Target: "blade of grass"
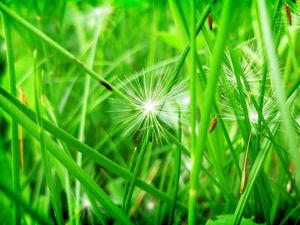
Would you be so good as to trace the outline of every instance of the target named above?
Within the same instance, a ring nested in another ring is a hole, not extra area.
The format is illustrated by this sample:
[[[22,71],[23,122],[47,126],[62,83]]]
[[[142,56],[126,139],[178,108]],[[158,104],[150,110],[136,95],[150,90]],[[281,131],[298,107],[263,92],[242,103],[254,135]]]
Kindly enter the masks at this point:
[[[257,178],[263,166],[263,162],[264,162],[267,156],[269,149],[269,147],[262,147],[257,156],[250,172],[247,184],[245,191],[241,196],[238,204],[234,214],[234,224],[239,224],[240,220],[241,220],[243,211],[248,200],[251,192],[253,188],[255,181]],[[250,94],[251,100],[264,126],[269,137],[271,142],[269,143],[272,143],[279,157],[280,161],[283,165],[283,167],[288,176],[291,181],[292,182],[294,181],[293,180],[284,162],[286,162],[282,159],[281,148],[280,150],[278,146],[279,146],[276,142],[272,133],[268,126],[268,125],[262,114],[254,97],[253,94]],[[242,73],[242,77],[245,85],[248,90],[250,92],[250,88],[245,77],[244,77]],[[298,191],[296,191],[296,192],[298,196]],[[289,92],[291,95],[292,93]]]
[[[178,29],[178,33],[181,34],[182,34],[181,37],[182,42],[190,40],[189,39],[189,32],[187,22],[183,17],[183,13],[181,8],[179,4],[180,4],[180,2],[173,0],[168,0],[169,5],[171,13],[175,23],[176,28]]]
[[[84,85],[84,91],[82,101],[79,129],[78,139],[80,142],[84,142],[85,138],[85,124],[87,112],[87,108],[90,89],[91,77],[86,75]],[[98,26],[96,27],[95,34],[93,42],[94,43],[91,48],[89,57],[87,65],[88,68],[92,70],[95,59],[98,41],[102,25],[102,23],[98,22]],[[80,182],[77,181],[75,185],[75,195],[77,207],[79,209],[81,203],[80,192]],[[82,153],[78,152],[77,155],[76,161],[78,166],[81,167],[82,163]]]
[[[75,202],[72,191],[72,186],[70,177],[67,170],[64,170],[63,173],[56,173],[62,176],[65,184],[65,189],[67,197],[67,204],[69,217],[69,224],[72,225],[74,224],[74,213],[73,212],[75,208]],[[45,102],[47,115],[51,122],[52,121],[57,127],[58,122],[54,111],[52,106],[44,94],[44,100]],[[69,155],[71,155],[69,150],[65,143],[63,143],[59,140],[57,140],[58,145]]]
[[[149,140],[150,139],[152,135],[152,132],[151,127],[147,132],[142,143],[141,149],[138,155],[138,157],[134,168],[133,175],[130,181],[129,189],[128,190],[127,195],[125,198],[124,211],[127,215],[128,214],[130,209],[132,196],[134,188],[135,184],[136,186],[136,182],[138,175],[138,173],[141,167],[142,163],[147,147]]]
[[[92,70],[79,59],[60,45],[52,39],[35,27],[20,16],[1,2],[0,3],[0,10],[5,14],[9,16],[20,24],[29,31],[38,37],[47,44],[51,47],[52,47],[63,55],[70,60],[76,64],[85,72],[92,78],[98,82],[109,91],[114,91],[118,96],[127,101],[127,100],[126,96],[113,87],[113,85],[111,84],[101,76],[94,71]]]
[[[288,219],[294,214],[296,215],[297,210],[298,212],[298,216],[300,213],[299,214],[300,210],[300,204],[299,204],[291,210],[290,211],[282,220],[280,224],[281,225],[287,224]],[[297,224],[297,223],[298,222],[294,223]]]
[[[234,214],[234,224],[239,224],[240,220],[241,220],[243,211],[248,200],[256,179],[257,179],[260,171],[262,170],[263,164],[267,156],[270,147],[261,147],[262,150],[259,152],[252,167],[251,171],[249,175],[247,186],[242,196],[241,196],[238,204]],[[284,160],[279,146],[276,142],[274,136],[271,131],[263,115],[261,110],[258,105],[255,99],[253,94],[252,94],[250,86],[244,74],[242,72],[241,76],[247,90],[250,94],[251,101],[254,106],[263,125],[269,137],[271,143],[276,151],[276,152],[285,171],[292,183],[294,182],[292,177]],[[296,84],[288,90],[288,99],[296,89],[294,86],[297,86],[298,81],[294,83]],[[296,188],[296,194],[299,195]]]
[[[179,183],[180,175],[181,157],[181,152],[178,148],[175,153],[175,163],[174,178],[175,176],[174,188],[173,199],[171,207],[171,212],[169,218],[169,225],[173,224],[174,220],[175,213],[176,207],[176,201],[178,194]],[[182,118],[179,104],[178,107],[178,141],[181,142],[182,134]]]
[[[197,144],[196,121],[197,99],[197,85],[196,56],[197,58],[196,49],[196,38],[194,35],[190,35],[191,56],[190,58],[191,62],[190,93],[190,115],[191,137],[191,160],[192,168],[191,168],[189,196],[188,215],[188,225],[194,225],[196,221],[196,198],[197,194],[198,178],[197,179],[197,185],[193,176],[198,176],[198,171],[195,171],[195,165],[196,161],[195,157],[197,157]],[[195,34],[195,21],[196,13],[195,0],[192,0],[190,4],[191,15],[191,19],[190,21],[191,25],[190,34]],[[200,163],[201,165],[202,161],[201,159]]]
[[[246,122],[246,127],[249,133],[249,139],[251,135],[251,127],[250,120],[248,112],[248,108],[245,100],[246,98],[243,87],[241,77],[245,78],[245,75],[238,60],[238,56],[237,51],[232,50],[230,53],[231,61],[232,59],[232,64],[234,69],[234,73],[236,78],[239,95],[244,97],[240,97],[240,100],[242,108],[244,113],[244,117]],[[257,192],[254,192],[258,194],[257,198],[263,210],[265,219],[268,223],[270,211],[269,213],[269,207],[271,204],[271,198],[268,192],[266,191],[270,188],[269,187],[268,183],[265,183],[263,177],[263,173],[261,177],[260,175],[257,180],[255,188],[257,188]],[[255,159],[257,150],[251,139],[247,141],[251,140],[250,145],[251,150],[249,153],[250,164]],[[247,146],[247,151],[246,155],[248,155],[248,148]],[[248,82],[247,84],[244,85],[248,85]]]
[[[18,206],[22,207],[26,213],[27,213],[40,224],[47,225],[52,225],[54,224],[53,221],[52,222],[50,218],[45,218],[45,216],[41,215],[33,208],[31,204],[25,201],[20,194],[20,192],[17,193],[11,190],[1,182],[0,183],[0,189],[2,193],[3,193],[10,198],[14,200],[14,202],[18,204]]]
[[[41,95],[41,76],[43,75],[40,76],[37,70],[37,52],[35,49],[33,58],[34,64],[34,95],[35,101],[36,117],[36,121],[38,129],[40,144],[41,151],[41,155],[43,162],[46,180],[47,180],[47,184],[50,192],[50,197],[54,210],[57,223],[61,225],[64,224],[62,213],[62,207],[61,203],[60,198],[55,187],[54,182],[52,175],[51,164],[47,153],[46,146],[44,138],[44,133],[43,124],[41,116],[41,105],[40,101]]]
[[[60,139],[71,146],[75,149],[82,152],[85,155],[93,159],[96,163],[115,174],[128,180],[131,180],[133,175],[127,170],[90,147],[78,141],[78,140],[68,133],[44,119],[43,118],[44,129],[46,130],[57,138]],[[34,112],[30,110],[16,99],[13,97],[2,88],[0,86],[0,99],[7,98],[10,106],[15,108],[9,112],[12,116],[20,118],[19,115],[21,115],[27,120],[31,120],[29,123],[33,126],[35,116]],[[167,195],[150,185],[138,178],[136,182],[136,185],[148,193],[166,202],[171,203],[172,199]],[[186,208],[181,203],[177,202],[177,208],[183,212],[186,212]],[[53,141],[47,140],[54,145],[55,145]]]
[[[283,125],[285,128],[285,132],[289,134],[286,138],[287,144],[288,144],[291,157],[294,162],[296,169],[296,175],[297,187],[300,191],[300,163],[299,165],[300,158],[298,152],[298,144],[299,140],[298,140],[290,118],[286,104],[286,93],[282,85],[279,67],[274,43],[271,30],[271,25],[269,19],[269,15],[267,11],[266,4],[264,1],[257,1],[257,13],[259,16],[260,30],[264,45],[268,61],[271,71],[270,75],[271,75],[272,84],[277,102],[283,121]]]
[[[137,156],[138,158],[138,153],[137,148],[135,148],[132,155],[131,162],[130,160],[129,172],[133,173],[135,164],[136,164]],[[125,203],[127,199],[129,189],[130,185],[130,180],[126,182],[125,187],[124,196],[122,204],[122,210],[125,211]]]
[[[168,89],[171,90],[172,85],[177,78],[182,67],[187,57],[190,50],[190,44],[187,44],[184,49],[184,50],[179,57],[179,58],[180,59],[175,61],[177,62],[172,72],[171,78],[172,76],[172,78],[168,84]],[[211,10],[209,5],[207,6],[206,6],[202,13],[198,22],[196,26],[195,33],[194,32],[195,37],[198,35],[210,11]],[[107,92],[104,94],[90,107],[88,111],[95,109],[97,105],[98,105],[111,95],[111,93]],[[149,72],[146,69],[144,72],[144,70],[140,73],[141,75],[147,73]],[[139,76],[137,73],[135,77]],[[151,67],[150,71],[151,71],[155,68],[152,69]],[[107,74],[107,73],[108,72],[104,73]]]
[[[167,90],[171,90],[172,85],[176,80],[178,77],[180,70],[182,67],[185,60],[186,59],[191,48],[190,44],[191,43],[187,44],[180,56],[179,60],[176,64],[173,71],[171,76],[172,78],[168,84],[167,89]],[[200,31],[210,11],[211,10],[209,5],[207,6],[206,6],[202,13],[200,18],[197,24],[192,29],[192,38],[196,38]],[[194,26],[195,23],[193,23],[193,27]]]
[[[234,162],[237,169],[238,175],[241,176],[241,169],[234,149],[232,143],[225,125],[224,121],[222,117],[219,109],[216,103],[217,102],[214,102],[213,107],[217,115],[217,120],[221,127],[223,132],[223,134],[228,145],[230,151],[233,157]],[[197,57],[197,61],[199,72],[199,78],[201,86],[201,89],[205,90],[206,81],[207,83],[206,78],[204,74],[205,74],[203,70],[202,66],[199,59]]]
[[[86,192],[86,193],[88,197],[91,204],[93,210],[96,216],[102,225],[106,225],[106,222],[104,216],[98,207],[96,201],[92,195],[87,191]]]
[[[255,181],[259,174],[262,169],[263,163],[269,151],[269,147],[264,147],[258,153],[256,158],[249,175],[247,182],[246,187],[242,195],[241,196],[234,214],[234,218],[233,223],[235,225],[240,224],[240,222],[242,218],[243,209],[245,208],[246,203],[249,198],[251,192],[253,188]]]
[[[199,144],[197,144],[197,149],[191,152],[193,154],[191,158],[192,164],[190,179],[191,178],[190,184],[189,195],[189,214],[188,219],[189,225],[194,225],[196,221],[196,204],[198,185],[200,168],[202,163],[202,157],[205,144],[207,136],[209,123],[210,121],[210,116],[216,90],[217,81],[221,64],[223,59],[223,52],[225,44],[230,28],[230,14],[232,13],[232,9],[233,1],[229,0],[225,0],[222,11],[220,28],[214,48],[213,57],[212,59],[213,65],[209,75],[208,83],[205,92],[205,99],[204,104],[202,110],[202,114],[200,126],[199,131]]]
[[[167,155],[162,166],[160,174],[159,189],[162,191],[167,193],[167,191],[165,187],[167,186],[167,178],[171,177],[172,176],[166,176],[168,175],[170,162],[172,158],[170,157],[172,156],[171,154],[167,154]],[[164,211],[164,202],[158,201],[156,205],[156,209],[157,208],[155,217],[154,222],[156,224],[161,224],[163,223]],[[172,180],[171,178],[169,179]]]
[[[17,193],[20,193],[20,152],[19,143],[18,124],[16,120],[12,117],[11,124],[11,141],[12,163],[12,190]],[[14,57],[12,41],[10,25],[10,22],[6,15],[2,14],[2,19],[5,38],[6,43],[7,55],[7,63],[8,67],[9,79],[10,91],[13,96],[17,96],[17,92],[16,79],[14,63]],[[20,209],[17,204],[14,204],[13,208],[14,218],[14,224],[21,224],[21,214]]]
[[[83,186],[88,189],[91,194],[102,204],[104,208],[106,208],[107,213],[111,215],[115,220],[122,224],[132,224],[128,218],[109,198],[101,188],[96,184],[94,180],[90,177],[80,168],[77,165],[69,156],[58,147],[56,143],[53,142],[49,136],[45,134],[44,139],[50,153],[62,163],[69,172],[75,176],[79,180],[80,180]],[[16,106],[6,99],[1,94],[0,99],[0,104],[4,110],[12,116],[22,124],[25,129],[36,139],[40,141],[39,131],[37,125],[23,113],[16,108]]]

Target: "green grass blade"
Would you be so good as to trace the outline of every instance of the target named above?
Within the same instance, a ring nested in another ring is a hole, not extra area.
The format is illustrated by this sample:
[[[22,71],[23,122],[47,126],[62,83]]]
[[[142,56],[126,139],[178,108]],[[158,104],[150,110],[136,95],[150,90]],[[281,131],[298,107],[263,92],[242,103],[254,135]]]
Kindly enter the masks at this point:
[[[138,155],[138,156],[133,172],[133,176],[130,181],[128,192],[125,198],[124,211],[127,215],[130,209],[132,196],[133,194],[134,186],[136,185],[136,181],[138,176],[138,173],[141,167],[144,157],[147,147],[149,140],[150,139],[152,134],[152,129],[148,130],[144,138],[144,140],[142,143],[141,149]]]
[[[263,148],[258,154],[250,172],[246,187],[242,195],[241,196],[237,206],[236,210],[234,214],[234,220],[233,224],[235,225],[240,224],[240,222],[242,218],[242,214],[248,199],[249,199],[250,194],[253,189],[254,184],[263,166],[263,161],[264,163],[266,157],[269,150],[269,148]]]
[[[75,56],[60,45],[52,39],[35,27],[28,22],[9,8],[4,4],[0,1],[0,10],[5,14],[9,16],[13,19],[19,23],[25,28],[38,37],[47,44],[51,47],[55,49],[59,52],[64,56],[76,64],[85,72],[92,78],[98,82],[108,90],[110,91],[114,91],[118,96],[125,100],[127,100],[126,96],[124,96],[124,94],[120,92],[111,84],[101,76],[94,71],[92,70]]]
[[[85,138],[85,129],[87,113],[87,109],[89,97],[90,89],[91,79],[88,75],[87,77],[86,75],[84,83],[84,88],[82,102],[80,118],[79,131],[78,138],[80,142],[84,142]],[[98,25],[96,29],[94,38],[93,42],[94,42],[93,46],[91,48],[89,57],[87,65],[89,69],[92,69],[94,64],[98,41],[101,29],[101,23],[98,23]],[[77,181],[75,185],[75,195],[77,207],[79,208],[81,203],[80,192],[80,182]],[[82,154],[78,151],[76,159],[77,165],[82,166]]]
[[[298,146],[299,140],[296,135],[290,118],[288,109],[286,105],[286,93],[284,89],[282,84],[276,51],[272,35],[270,22],[265,1],[257,1],[257,12],[259,16],[259,21],[261,30],[261,35],[263,39],[264,47],[268,61],[271,71],[270,75],[271,75],[272,84],[277,102],[283,121],[283,125],[287,134],[286,140],[289,147],[291,157],[294,162],[296,169],[296,173],[297,187],[300,191],[300,164],[298,163],[300,160],[298,152]]]
[[[189,225],[195,224],[195,220],[196,204],[198,185],[198,181],[200,166],[202,163],[202,156],[207,136],[210,119],[210,115],[216,91],[217,79],[219,74],[219,70],[223,59],[223,53],[225,44],[230,28],[230,14],[232,13],[232,9],[233,1],[227,0],[224,4],[222,11],[221,22],[219,31],[214,49],[212,61],[213,63],[212,68],[210,72],[208,82],[205,93],[205,98],[204,105],[202,109],[202,114],[199,133],[199,143],[197,146],[197,150],[192,154],[195,154],[191,157],[192,163],[190,187],[189,192]]]
[[[20,152],[19,143],[18,124],[16,120],[12,117],[11,124],[11,140],[12,162],[12,190],[17,193],[21,192],[20,191]],[[4,31],[6,44],[7,54],[7,61],[9,77],[10,91],[13,96],[17,96],[17,92],[16,79],[14,63],[14,57],[12,41],[10,26],[10,22],[6,15],[2,14],[3,27]],[[21,213],[18,205],[14,204],[14,224],[21,224]]]
[[[91,194],[99,201],[110,215],[117,221],[122,224],[132,224],[126,215],[124,215],[122,211],[113,203],[105,193],[82,169],[77,166],[75,162],[54,143],[48,135],[44,135],[45,142],[48,148],[49,152],[63,164],[69,171],[72,174],[79,180],[80,180],[83,186],[88,189]],[[40,140],[40,138],[37,125],[32,122],[28,117],[17,109],[12,103],[8,101],[1,95],[0,98],[0,104],[4,110],[18,120],[22,124],[24,128],[30,132],[32,136],[38,140]]]
[[[17,193],[11,190],[1,182],[0,183],[0,189],[2,193],[3,193],[14,201],[18,206],[23,208],[23,210],[40,224],[45,225],[52,225],[54,224],[53,221],[52,222],[50,218],[45,218],[45,216],[41,215],[36,211],[38,210],[33,209],[32,205],[24,200],[21,196],[20,193]]]
[[[175,166],[174,175],[175,179],[174,186],[173,201],[171,207],[171,212],[169,218],[169,225],[173,224],[174,222],[174,218],[176,207],[176,202],[178,194],[179,182],[180,177],[181,159],[181,153],[180,149],[177,149],[176,153],[175,151]],[[182,135],[182,118],[180,108],[178,105],[179,110],[178,111],[178,139],[181,143]]]
[[[60,128],[59,128],[48,121],[43,119],[44,129],[46,130],[59,139],[60,139],[71,146],[75,149],[81,152],[92,159],[98,164],[102,166],[109,171],[115,174],[128,180],[131,180],[133,175],[127,170],[90,147],[80,142],[75,138]],[[34,123],[35,113],[30,110],[13,97],[2,88],[0,86],[0,92],[1,98],[7,98],[10,103],[16,107],[14,111],[10,111],[14,117],[18,116],[20,114],[24,115],[24,118],[30,117],[31,123]],[[148,193],[166,202],[171,203],[172,199],[167,195],[150,185],[138,178],[136,182],[136,185]],[[186,212],[186,208],[182,204],[177,202],[177,208],[183,212]]]
[[[40,100],[42,95],[41,87],[42,83],[42,74],[40,74],[37,70],[37,66],[36,62],[37,58],[37,52],[35,49],[33,59],[34,57],[34,92],[35,102],[36,116],[36,120],[39,136],[41,150],[41,154],[43,162],[44,167],[45,175],[50,192],[50,198],[53,205],[54,210],[56,219],[57,219],[57,223],[61,225],[64,224],[62,213],[62,205],[60,200],[60,196],[59,196],[53,180],[52,173],[51,164],[47,153],[44,134],[43,124],[41,114],[41,104]]]

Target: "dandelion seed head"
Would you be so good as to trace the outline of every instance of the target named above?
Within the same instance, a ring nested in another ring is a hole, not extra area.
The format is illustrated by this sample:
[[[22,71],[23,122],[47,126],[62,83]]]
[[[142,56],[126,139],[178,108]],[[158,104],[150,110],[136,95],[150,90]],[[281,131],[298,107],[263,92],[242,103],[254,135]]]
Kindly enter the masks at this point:
[[[150,201],[147,201],[146,205],[146,209],[149,211],[153,211],[153,210],[155,207],[155,202],[152,200],[148,200]]]
[[[262,65],[261,60],[263,57],[254,39],[250,39],[250,40],[236,47],[240,52],[241,57],[239,59],[239,63],[241,67],[242,72],[247,82],[251,89],[255,93],[259,93],[259,85],[261,78]],[[226,77],[226,83],[222,82],[221,89],[226,89],[225,92],[231,91],[238,90],[238,84],[235,68],[234,68],[230,53],[226,51],[225,57],[226,61],[223,65],[223,70]],[[244,79],[240,76],[239,80],[241,84],[243,92],[246,94],[248,94],[246,86]]]
[[[249,111],[249,117],[250,123],[256,124],[257,122],[258,124],[258,114],[255,108],[250,108]]]
[[[86,209],[90,209],[91,208],[91,204],[88,198],[86,197],[84,197],[83,202],[83,207]]]
[[[138,140],[144,132],[151,128],[153,129],[153,136],[155,140],[160,142],[162,139],[166,139],[166,129],[172,128],[176,129],[177,125],[178,109],[178,104],[181,111],[184,111],[185,107],[182,100],[185,96],[186,90],[186,83],[182,82],[175,82],[170,85],[171,75],[168,71],[160,71],[162,72],[144,74],[140,77],[127,77],[119,81],[118,89],[126,96],[128,101],[121,100],[116,98],[112,100],[112,110],[116,119],[117,123],[126,127],[125,131],[125,135],[137,135]]]
[[[147,100],[149,101],[146,101],[143,105],[144,110],[146,114],[155,114],[156,109],[155,104],[152,100]]]

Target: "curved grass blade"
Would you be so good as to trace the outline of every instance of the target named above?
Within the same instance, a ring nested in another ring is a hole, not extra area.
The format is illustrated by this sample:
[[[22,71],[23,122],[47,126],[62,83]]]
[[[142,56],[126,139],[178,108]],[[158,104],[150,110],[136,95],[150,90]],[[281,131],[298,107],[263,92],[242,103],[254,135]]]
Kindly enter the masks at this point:
[[[286,104],[286,97],[287,95],[282,85],[279,66],[278,61],[276,54],[276,50],[273,39],[271,29],[271,25],[269,19],[269,15],[267,11],[266,2],[264,1],[257,1],[257,12],[259,16],[259,21],[261,28],[260,32],[262,36],[267,58],[271,71],[270,75],[271,75],[272,84],[280,113],[283,120],[283,125],[285,128],[285,132],[288,133],[286,139],[289,149],[291,157],[295,163],[296,169],[296,173],[297,187],[300,191],[300,163],[299,165],[300,158],[298,152],[298,145],[299,141],[296,134],[291,121]]]
[[[82,169],[78,167],[76,163],[63,151],[54,143],[48,135],[44,135],[45,142],[47,146],[50,153],[58,160],[68,169],[70,173],[74,175],[82,184],[103,206],[110,215],[117,221],[122,224],[126,224],[127,225],[132,224],[128,217],[115,205],[101,188],[96,184],[94,180],[87,175]],[[36,139],[40,141],[38,126],[31,120],[22,112],[18,110],[18,108],[5,98],[1,94],[0,99],[0,104],[3,109],[9,114],[22,124],[25,129]]]
[[[62,213],[62,207],[59,195],[58,194],[57,190],[54,184],[55,183],[52,176],[51,164],[47,153],[45,140],[45,136],[44,132],[42,119],[41,114],[41,105],[40,101],[41,95],[41,78],[42,74],[40,75],[37,70],[37,66],[36,62],[37,56],[37,52],[35,49],[33,58],[34,58],[34,93],[35,102],[36,114],[36,120],[39,136],[41,152],[41,156],[43,161],[44,169],[48,187],[50,191],[50,198],[53,205],[54,210],[56,219],[57,219],[57,223],[61,225],[64,224]]]
[[[115,174],[128,180],[132,179],[132,174],[127,170],[90,147],[78,141],[78,140],[68,133],[44,119],[43,118],[44,129],[49,132],[57,138],[60,139],[85,155],[92,159],[98,164],[102,166],[106,169]],[[23,116],[31,120],[31,123],[34,123],[35,113],[22,104],[15,98],[13,97],[2,88],[0,86],[0,98],[6,98],[11,105],[16,107],[14,111],[11,111],[11,115],[15,117],[16,115],[23,114]],[[169,196],[150,185],[138,178],[136,182],[136,185],[148,193],[168,203],[172,203],[172,199]],[[176,204],[179,210],[186,212],[187,210],[184,205],[178,202]],[[53,141],[48,141],[50,142],[55,145]]]
[[[151,138],[152,134],[152,129],[150,128],[147,132],[142,143],[141,149],[138,155],[138,157],[133,171],[133,175],[131,180],[130,181],[129,187],[125,200],[124,208],[124,212],[127,214],[129,212],[130,208],[131,200],[133,193],[134,188],[138,175],[138,173],[142,164],[149,140]]]
[[[15,202],[18,206],[23,208],[26,213],[27,213],[40,224],[45,225],[51,225],[55,224],[51,220],[50,218],[46,218],[38,213],[35,209],[32,208],[32,205],[31,205],[24,200],[20,195],[20,191],[18,194],[7,187],[1,182],[0,183],[0,189],[4,194]]]
[[[11,121],[12,122],[11,127],[11,140],[12,162],[12,187],[14,192],[20,192],[20,148],[19,144],[18,123],[13,117]],[[5,38],[7,51],[7,60],[9,77],[10,91],[13,96],[17,96],[17,90],[15,70],[14,63],[14,57],[10,27],[10,22],[6,15],[2,14],[3,27],[4,31]],[[14,204],[14,224],[21,224],[21,213],[18,205]]]
[[[197,144],[197,151],[193,152],[192,160],[191,179],[190,187],[189,192],[189,224],[191,225],[195,224],[196,203],[198,186],[198,180],[200,169],[202,163],[202,159],[203,151],[207,137],[207,133],[211,111],[213,104],[214,98],[216,91],[217,79],[219,74],[219,70],[223,59],[223,52],[226,40],[229,32],[228,31],[230,28],[230,16],[232,12],[233,8],[233,1],[227,0],[224,4],[222,11],[221,22],[219,31],[214,49],[213,56],[212,60],[213,64],[212,68],[208,77],[209,77],[205,93],[205,98],[200,126],[199,135],[199,144]]]
[[[85,72],[92,78],[98,82],[108,90],[110,91],[114,91],[118,96],[125,100],[127,100],[126,96],[113,87],[113,85],[111,84],[101,76],[91,69],[75,56],[48,36],[35,27],[16,13],[1,2],[0,3],[0,9],[2,12],[16,21],[29,31],[38,37],[47,44],[59,52],[67,58],[76,64]]]

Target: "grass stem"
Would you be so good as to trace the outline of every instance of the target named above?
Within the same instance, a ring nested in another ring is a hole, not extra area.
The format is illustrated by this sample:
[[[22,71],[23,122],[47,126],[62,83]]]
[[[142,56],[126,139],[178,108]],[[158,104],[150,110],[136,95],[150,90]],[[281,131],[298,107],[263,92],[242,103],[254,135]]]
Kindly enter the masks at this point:
[[[12,163],[12,190],[16,193],[20,193],[20,150],[19,143],[18,124],[16,120],[12,116],[11,125],[11,141]],[[10,27],[11,27],[9,19],[6,15],[2,14],[2,19],[5,38],[6,43],[7,55],[7,63],[8,67],[9,79],[10,91],[13,96],[17,97],[17,92],[16,77],[14,63],[14,56],[12,40]],[[21,212],[19,206],[14,202],[14,224],[17,225],[21,224]]]

